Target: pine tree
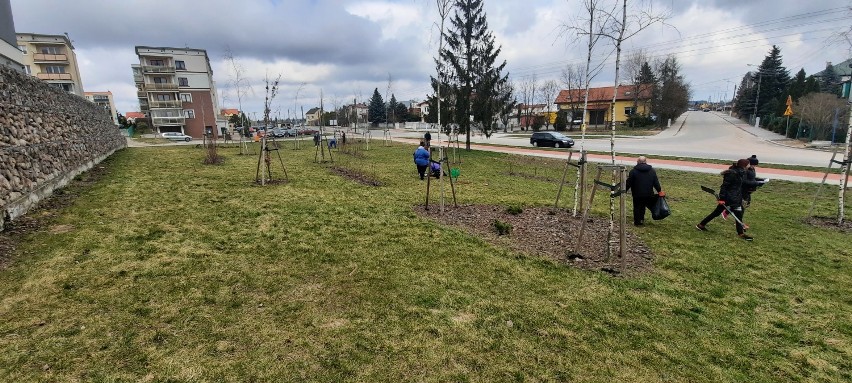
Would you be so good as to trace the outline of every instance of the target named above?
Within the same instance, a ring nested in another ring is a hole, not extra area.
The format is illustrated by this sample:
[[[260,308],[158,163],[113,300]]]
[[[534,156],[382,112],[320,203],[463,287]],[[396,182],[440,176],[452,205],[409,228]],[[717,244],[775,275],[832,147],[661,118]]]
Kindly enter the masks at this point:
[[[387,121],[391,123],[395,123],[399,121],[395,113],[398,103],[394,95],[393,92],[387,106]]]
[[[833,94],[839,96],[840,92],[840,77],[839,77],[831,64],[827,64],[825,69],[819,78],[820,92]]]
[[[446,72],[438,74],[438,80],[433,79],[433,86],[437,87],[437,81],[446,81],[446,87],[452,94],[453,122],[459,124],[460,131],[466,133],[466,148],[470,149],[470,115],[476,121],[482,123],[485,133],[489,135],[494,116],[500,113],[511,100],[511,92],[498,91],[508,80],[508,75],[501,74],[507,63],[496,64],[501,48],[495,46],[495,38],[489,30],[483,7],[483,0],[456,0],[454,16],[450,19],[451,27],[444,35],[448,46],[441,51],[441,56],[448,65]],[[442,94],[445,87],[443,83],[441,86]]]
[[[370,101],[368,108],[368,120],[374,125],[381,123],[386,121],[386,111],[384,102],[376,87]]]
[[[787,94],[791,96],[794,101],[798,101],[801,97],[805,95],[806,91],[806,74],[803,68],[802,68],[791,81],[787,89]]]
[[[647,60],[642,65],[639,73],[635,81],[637,85],[637,89],[635,93],[634,106],[638,107],[639,97],[645,93],[650,91],[651,98],[646,103],[657,98],[659,91],[658,80]],[[648,116],[651,111],[650,105],[645,105],[645,115]]]
[[[665,123],[668,119],[675,120],[688,109],[690,94],[690,88],[680,73],[680,65],[674,56],[667,56],[660,66],[658,76],[660,85],[659,92],[659,96],[654,100],[656,104],[652,107],[659,119],[658,123]]]
[[[785,91],[790,81],[789,73],[783,65],[779,47],[773,45],[769,53],[764,59],[758,69],[759,93],[756,106],[758,115],[765,115],[772,114],[779,115],[783,114],[786,104],[787,95]]]

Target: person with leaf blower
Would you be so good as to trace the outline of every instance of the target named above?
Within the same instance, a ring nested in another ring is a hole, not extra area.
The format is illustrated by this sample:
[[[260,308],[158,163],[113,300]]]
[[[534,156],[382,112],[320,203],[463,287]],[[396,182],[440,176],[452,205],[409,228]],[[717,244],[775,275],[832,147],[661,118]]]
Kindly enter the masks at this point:
[[[742,223],[743,205],[743,190],[747,187],[755,187],[766,182],[749,180],[747,178],[746,170],[750,164],[749,159],[740,159],[729,168],[721,173],[723,177],[723,181],[720,187],[717,204],[716,208],[699,223],[695,227],[701,231],[707,231],[706,225],[724,211],[728,210],[735,216],[736,224],[736,230],[739,238],[752,242],[753,238],[745,233],[746,226]]]
[[[743,217],[746,210],[750,206],[751,200],[751,194],[756,191],[758,187],[770,181],[768,178],[758,178],[756,175],[756,166],[760,163],[755,154],[748,158],[749,162],[749,165],[746,169],[746,180],[750,181],[757,182],[758,186],[749,186],[746,184],[743,185]],[[727,219],[727,211],[723,211],[722,216],[723,219]]]

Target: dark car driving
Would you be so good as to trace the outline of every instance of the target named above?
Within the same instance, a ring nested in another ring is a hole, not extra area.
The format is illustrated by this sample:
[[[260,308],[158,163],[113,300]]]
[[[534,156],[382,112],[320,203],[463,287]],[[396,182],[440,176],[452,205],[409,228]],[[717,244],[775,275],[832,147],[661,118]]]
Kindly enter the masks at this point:
[[[530,143],[534,146],[551,146],[560,148],[565,147],[571,148],[574,144],[574,140],[560,133],[547,131],[549,132],[534,132],[530,138]]]

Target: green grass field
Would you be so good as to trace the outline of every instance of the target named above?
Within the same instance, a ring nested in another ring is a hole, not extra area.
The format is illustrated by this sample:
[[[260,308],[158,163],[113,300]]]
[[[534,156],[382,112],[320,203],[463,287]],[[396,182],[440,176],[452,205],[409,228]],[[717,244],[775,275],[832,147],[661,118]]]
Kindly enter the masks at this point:
[[[257,157],[237,155],[238,149],[223,149],[224,166],[203,166],[204,149],[189,147],[136,148],[118,152],[104,164],[111,172],[61,213],[53,225],[64,230],[45,230],[26,238],[12,264],[0,273],[0,382],[208,382],[231,381],[459,382],[534,381],[559,382],[727,382],[852,381],[852,235],[802,223],[817,185],[773,181],[757,193],[746,217],[756,241],[749,243],[736,238],[732,222],[713,221],[706,233],[692,228],[716,203],[696,185],[719,186],[720,176],[658,170],[675,214],[635,230],[657,255],[653,273],[627,278],[580,270],[542,257],[520,254],[418,216],[411,209],[423,201],[425,184],[417,179],[409,146],[373,146],[360,157],[337,155],[334,164],[362,172],[384,183],[379,187],[364,186],[331,173],[327,164],[315,164],[313,148],[282,151],[291,182],[263,187],[253,184]],[[507,156],[483,152],[462,153],[459,202],[542,207],[553,203],[558,184],[507,175]],[[828,188],[816,211],[824,215],[835,214],[837,189]],[[558,180],[563,164],[552,160],[529,166]],[[594,207],[602,215],[605,200]]]

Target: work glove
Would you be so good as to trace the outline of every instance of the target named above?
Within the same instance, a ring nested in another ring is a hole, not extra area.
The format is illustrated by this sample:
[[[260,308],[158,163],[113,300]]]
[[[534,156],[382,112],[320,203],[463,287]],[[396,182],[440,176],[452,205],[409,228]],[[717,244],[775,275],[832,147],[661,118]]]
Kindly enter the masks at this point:
[[[720,205],[725,205],[725,201],[723,200],[719,200],[716,202]]]
[[[765,179],[761,182],[761,184],[765,184],[769,182],[771,180],[767,178]]]
[[[666,195],[664,191],[660,191],[659,193],[658,191],[658,196],[661,197],[665,197]]]

